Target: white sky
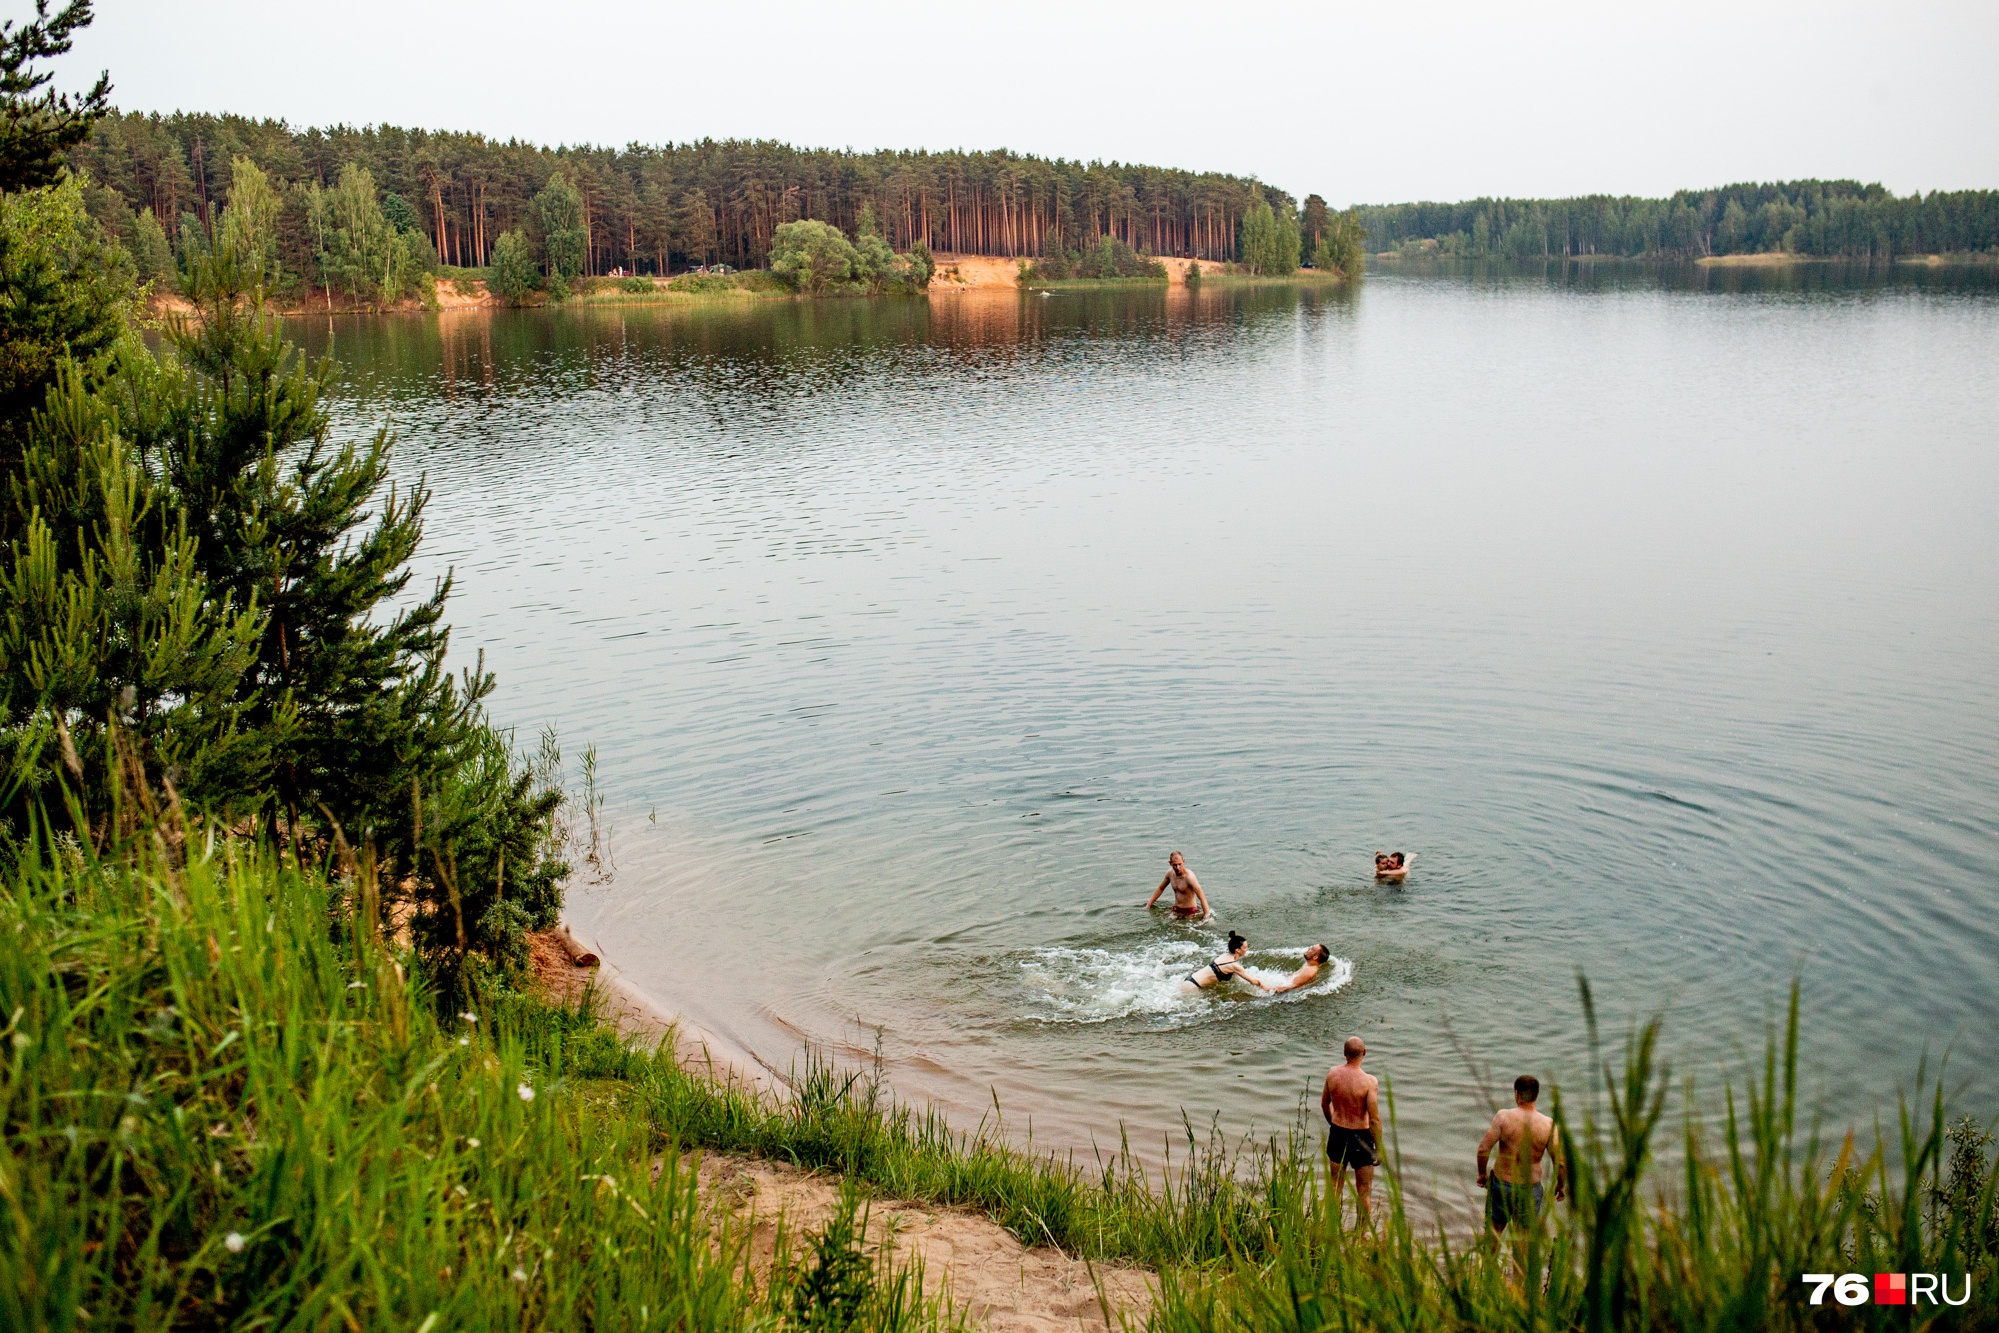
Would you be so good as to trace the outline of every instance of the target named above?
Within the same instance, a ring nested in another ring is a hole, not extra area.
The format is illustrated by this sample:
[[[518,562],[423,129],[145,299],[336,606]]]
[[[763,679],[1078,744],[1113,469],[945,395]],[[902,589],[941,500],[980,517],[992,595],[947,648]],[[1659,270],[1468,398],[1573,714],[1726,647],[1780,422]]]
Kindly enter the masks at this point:
[[[98,0],[96,22],[62,63],[61,82],[74,88],[108,67],[121,109],[230,111],[310,124],[388,122],[558,143],[768,137],[804,146],[991,148],[1252,174],[1301,196],[1316,190],[1335,204],[1603,192],[1653,194],[1748,179],[1851,176],[1899,191],[1999,186],[1999,4],[1992,0],[1620,3],[1420,3],[1113,4],[1035,0],[981,7],[894,0],[756,0],[700,5],[601,0]],[[19,17],[25,0],[0,0],[0,14]]]

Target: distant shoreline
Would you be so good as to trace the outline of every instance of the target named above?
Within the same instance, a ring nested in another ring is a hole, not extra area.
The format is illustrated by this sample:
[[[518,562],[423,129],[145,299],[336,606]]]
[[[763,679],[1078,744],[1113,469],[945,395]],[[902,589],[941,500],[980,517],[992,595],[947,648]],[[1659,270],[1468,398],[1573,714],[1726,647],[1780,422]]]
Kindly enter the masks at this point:
[[[1167,276],[1020,282],[1022,258],[941,253],[935,256],[936,271],[924,295],[954,295],[974,291],[1066,290],[1185,287],[1188,269],[1199,263],[1201,282],[1232,286],[1293,283],[1322,284],[1345,282],[1345,276],[1302,268],[1284,277],[1263,277],[1240,271],[1235,264],[1170,256],[1157,257]],[[359,301],[317,290],[306,297],[271,301],[272,311],[284,318],[379,314],[435,313],[512,308],[491,294],[485,279],[461,273],[433,277],[430,296],[412,295],[387,304]],[[794,301],[815,299],[776,285],[764,274],[764,281],[689,290],[675,286],[686,274],[663,280],[651,277],[652,291],[626,291],[627,278],[594,277],[581,279],[565,304],[584,307],[626,305],[696,305],[756,301]],[[196,308],[173,290],[154,291],[146,301],[154,318],[196,315]],[[553,303],[536,300],[530,308],[546,308]],[[755,279],[755,273],[734,276]]]
[[[1388,250],[1369,254],[1370,261],[1386,264],[1447,262],[1559,262],[1590,264],[1676,264],[1690,262],[1701,268],[1776,268],[1817,265],[1886,264],[1931,267],[1980,267],[1999,264],[1999,254],[1980,252],[1941,254],[1900,254],[1887,259],[1872,259],[1867,257],[1770,252],[1704,256],[1688,261],[1677,257],[1657,255],[1628,256],[1603,253],[1529,256],[1484,255],[1480,256],[1452,255],[1433,250],[1411,256]]]

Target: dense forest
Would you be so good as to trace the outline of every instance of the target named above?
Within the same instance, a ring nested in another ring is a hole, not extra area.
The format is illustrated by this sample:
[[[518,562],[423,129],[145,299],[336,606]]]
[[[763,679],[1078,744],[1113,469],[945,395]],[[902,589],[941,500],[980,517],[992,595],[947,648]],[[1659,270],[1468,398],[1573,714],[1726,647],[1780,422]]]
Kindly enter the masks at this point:
[[[1357,209],[1373,252],[1428,249],[1469,257],[1621,256],[1694,258],[1729,254],[1790,253],[1812,256],[1884,259],[1911,254],[1958,254],[1999,250],[1999,190],[1961,191],[1897,197],[1878,184],[1809,180],[1679,192],[1668,198],[1593,196],[1554,200],[1502,199],[1368,206]]]
[[[342,187],[358,194],[364,169],[388,223],[451,266],[488,267],[502,233],[538,238],[537,197],[559,171],[581,196],[581,274],[663,273],[709,262],[761,268],[768,262],[778,228],[792,221],[819,219],[856,236],[870,207],[891,247],[1033,258],[1063,249],[1083,252],[1109,236],[1139,252],[1232,261],[1243,218],[1263,205],[1295,217],[1293,197],[1250,178],[1130,165],[1047,160],[1006,151],[968,152],[804,150],[769,141],[549,148],[477,135],[390,127],[295,129],[281,122],[222,115],[124,113],[101,118],[69,159],[91,182],[91,209],[144,262],[155,222],[175,256],[213,227],[242,160],[254,164],[272,183],[279,264],[292,275],[310,274],[334,224],[327,199]]]

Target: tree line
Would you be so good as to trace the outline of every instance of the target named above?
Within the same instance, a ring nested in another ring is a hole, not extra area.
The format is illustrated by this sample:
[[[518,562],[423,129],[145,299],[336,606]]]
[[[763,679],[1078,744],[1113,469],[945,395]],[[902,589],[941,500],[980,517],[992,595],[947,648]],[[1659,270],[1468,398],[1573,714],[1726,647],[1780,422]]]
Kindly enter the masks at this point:
[[[1456,203],[1415,203],[1359,207],[1356,211],[1372,251],[1429,248],[1459,256],[1529,258],[1596,255],[1661,258],[1767,253],[1875,259],[1914,254],[1964,254],[1999,250],[1999,190],[1944,191],[1898,197],[1876,183],[1808,180],[1681,191],[1667,198],[1597,195],[1563,199],[1479,199]]]
[[[90,210],[137,255],[163,238],[176,259],[212,228],[244,162],[263,174],[275,192],[274,245],[286,273],[312,275],[317,251],[335,231],[333,194],[358,251],[385,228],[418,242],[443,265],[485,269],[497,261],[506,232],[545,246],[550,220],[537,200],[558,173],[576,193],[575,213],[562,222],[577,274],[666,273],[701,264],[767,266],[780,228],[795,221],[821,220],[856,238],[867,210],[890,248],[1035,258],[1059,249],[1084,253],[1108,236],[1140,253],[1235,260],[1245,219],[1262,207],[1296,218],[1294,197],[1251,178],[1126,164],[1045,159],[1011,152],[806,150],[771,141],[711,140],[682,144],[552,148],[472,134],[381,126],[296,129],[280,121],[226,115],[129,113],[101,117],[68,159],[91,183]],[[375,190],[381,221],[359,217],[363,180]]]

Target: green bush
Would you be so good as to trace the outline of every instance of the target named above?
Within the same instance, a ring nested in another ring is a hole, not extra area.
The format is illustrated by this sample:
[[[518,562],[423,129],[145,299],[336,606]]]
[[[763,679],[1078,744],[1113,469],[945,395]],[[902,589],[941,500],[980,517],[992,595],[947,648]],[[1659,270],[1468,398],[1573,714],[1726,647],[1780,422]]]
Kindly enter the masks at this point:
[[[781,224],[773,234],[770,268],[772,272],[799,291],[809,295],[822,295],[855,277],[862,258],[855,248],[838,229],[825,222],[808,219]]]
[[[520,306],[539,285],[540,278],[531,243],[518,231],[505,231],[496,238],[491,253],[489,288],[497,298],[509,305]]]

